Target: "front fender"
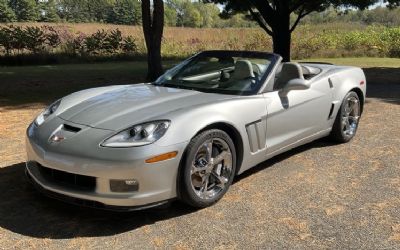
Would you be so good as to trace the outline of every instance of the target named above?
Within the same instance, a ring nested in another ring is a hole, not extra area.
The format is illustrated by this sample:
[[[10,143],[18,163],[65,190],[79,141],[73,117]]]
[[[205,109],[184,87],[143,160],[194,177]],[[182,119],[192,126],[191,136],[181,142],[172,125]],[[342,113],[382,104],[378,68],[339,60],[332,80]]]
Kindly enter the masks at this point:
[[[192,138],[200,131],[209,126],[216,123],[225,123],[236,129],[240,133],[243,149],[243,164],[246,164],[246,167],[252,166],[253,163],[265,156],[265,151],[251,152],[249,140],[246,129],[246,125],[262,120],[266,120],[267,110],[265,100],[262,95],[247,97],[240,97],[213,103],[176,111],[158,118],[171,120],[171,125],[165,136],[155,143],[161,146],[165,146],[175,144],[179,144],[183,142],[189,143]]]

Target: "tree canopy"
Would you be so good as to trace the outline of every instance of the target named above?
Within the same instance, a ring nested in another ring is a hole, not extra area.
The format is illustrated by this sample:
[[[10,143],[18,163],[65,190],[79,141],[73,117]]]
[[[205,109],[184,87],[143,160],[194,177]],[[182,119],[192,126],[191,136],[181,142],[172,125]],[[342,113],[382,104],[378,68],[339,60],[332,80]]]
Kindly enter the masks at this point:
[[[0,22],[4,22],[3,23],[7,22],[11,22],[16,20],[16,17],[14,12],[10,6],[9,5],[7,0],[0,0]]]
[[[141,24],[142,15],[141,12],[141,7],[140,3],[136,0],[116,0],[115,4],[112,9],[111,13],[108,19],[108,22],[112,23],[130,25],[136,25]]]
[[[34,0],[12,0],[8,3],[13,10],[16,15],[17,20],[20,21],[37,21],[39,18],[39,11],[37,2]]]

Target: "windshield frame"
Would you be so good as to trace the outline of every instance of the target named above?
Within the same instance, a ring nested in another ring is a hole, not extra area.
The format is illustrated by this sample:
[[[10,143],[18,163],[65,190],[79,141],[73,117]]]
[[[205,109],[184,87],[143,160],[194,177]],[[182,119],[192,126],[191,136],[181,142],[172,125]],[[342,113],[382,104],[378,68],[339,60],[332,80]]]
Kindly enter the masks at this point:
[[[259,93],[260,89],[264,88],[265,84],[272,72],[275,67],[280,60],[280,56],[276,54],[266,52],[250,51],[240,51],[218,50],[212,50],[208,51],[201,52],[185,60],[179,64],[167,71],[161,76],[152,84],[163,87],[187,89],[193,90],[201,92],[223,94],[231,95],[244,96],[254,95]],[[240,57],[247,58],[262,59],[270,61],[268,66],[264,73],[261,77],[257,85],[257,87],[250,91],[242,91],[240,94],[236,91],[220,89],[193,88],[191,87],[179,86],[172,84],[168,84],[167,81],[166,76],[171,74],[174,75],[185,67],[201,57]]]

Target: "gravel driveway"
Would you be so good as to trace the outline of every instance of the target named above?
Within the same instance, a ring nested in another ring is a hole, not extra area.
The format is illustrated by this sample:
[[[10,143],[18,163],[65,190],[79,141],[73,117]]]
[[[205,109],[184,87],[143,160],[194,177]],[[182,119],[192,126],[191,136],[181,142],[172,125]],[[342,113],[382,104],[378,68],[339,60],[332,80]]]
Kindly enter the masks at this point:
[[[16,107],[0,107],[0,249],[19,248],[83,248],[124,248],[147,249],[161,248],[176,249],[240,249],[275,248],[394,249],[400,249],[400,69],[393,69],[389,72],[382,69],[367,69],[369,84],[369,95],[357,137],[349,144],[335,145],[326,140],[314,142],[263,163],[238,178],[224,199],[213,207],[196,211],[176,202],[167,208],[120,214],[79,208],[45,198],[36,193],[24,178],[24,132],[26,127],[43,106],[30,104]]]

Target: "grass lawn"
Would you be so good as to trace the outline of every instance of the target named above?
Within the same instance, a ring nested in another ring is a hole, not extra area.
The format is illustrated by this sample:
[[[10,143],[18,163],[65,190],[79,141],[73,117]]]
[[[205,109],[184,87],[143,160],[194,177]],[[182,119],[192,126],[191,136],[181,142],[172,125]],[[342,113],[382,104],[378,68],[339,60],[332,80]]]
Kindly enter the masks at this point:
[[[5,67],[0,67],[0,107],[6,106],[10,108],[14,107],[37,104],[42,105],[73,92],[92,87],[103,86],[117,84],[130,84],[144,81],[147,68],[146,62],[114,62],[110,63],[86,64],[80,64],[41,66]],[[342,65],[350,65],[359,66],[365,68],[400,68],[400,59],[388,58],[346,58],[330,59],[325,58],[321,59],[309,59],[300,61],[316,61],[327,62]],[[165,61],[163,66],[167,68],[172,66],[178,62],[174,61]],[[379,73],[374,72],[375,77],[379,77]],[[398,75],[395,69],[396,76],[391,77],[394,79]],[[392,69],[391,74],[394,74]]]
[[[400,68],[400,58],[375,58],[362,57],[358,58],[323,58],[299,60],[299,61],[304,62],[325,62],[340,65],[356,66],[364,68],[378,67],[389,68]]]

